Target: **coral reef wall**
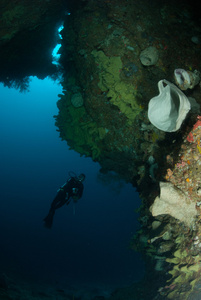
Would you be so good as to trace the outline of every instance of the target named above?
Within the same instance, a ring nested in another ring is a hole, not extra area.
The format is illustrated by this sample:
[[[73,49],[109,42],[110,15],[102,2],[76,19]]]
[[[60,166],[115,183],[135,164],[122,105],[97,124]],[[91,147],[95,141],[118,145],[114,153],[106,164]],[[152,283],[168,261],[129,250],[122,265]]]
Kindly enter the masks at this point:
[[[195,99],[196,107],[191,110],[181,128],[173,133],[166,133],[157,129],[147,120],[148,101],[158,94],[157,87],[158,80],[165,79],[174,83],[174,70],[180,68],[191,71],[201,69],[200,37],[201,30],[191,6],[184,3],[162,2],[143,2],[111,0],[113,1],[86,1],[84,6],[67,17],[62,32],[61,65],[65,71],[63,79],[63,93],[58,101],[59,113],[56,117],[56,125],[59,129],[61,138],[66,140],[68,144],[82,155],[89,156],[100,163],[103,173],[111,169],[138,188],[142,202],[140,216],[141,230],[134,236],[130,247],[141,252],[147,264],[147,273],[144,284],[147,288],[139,289],[135,285],[128,291],[127,299],[139,299],[140,295],[146,299],[190,299],[199,283],[200,265],[199,247],[200,243],[199,210],[200,178],[198,174],[200,149],[199,140],[189,144],[187,137],[197,119],[201,101],[200,84],[191,90],[185,91],[186,96]],[[75,107],[72,100],[78,94],[82,96],[81,106]],[[119,292],[110,299],[122,299]]]
[[[141,228],[132,239],[131,248],[141,252],[147,265],[147,271],[144,281],[124,290],[117,291],[110,299],[191,299],[200,292],[201,254],[201,220],[200,215],[201,195],[200,161],[201,149],[200,114],[201,92],[199,83],[192,89],[184,90],[185,95],[191,100],[192,107],[180,129],[173,133],[167,133],[159,130],[148,121],[147,113],[149,100],[158,94],[157,82],[163,78],[174,84],[174,69],[183,69],[189,72],[201,72],[201,29],[199,16],[193,3],[169,1],[97,0],[70,1],[58,0],[44,1],[2,0],[0,6],[1,19],[0,34],[0,80],[5,85],[26,88],[28,76],[35,75],[41,78],[62,73],[63,92],[59,97],[58,105],[59,113],[55,116],[57,129],[60,133],[60,137],[73,149],[82,155],[87,156],[100,163],[102,172],[114,171],[138,189],[141,198],[140,217]],[[59,66],[52,65],[52,51],[57,42],[56,33],[58,27],[64,19],[61,44]],[[69,7],[71,14],[67,13]]]

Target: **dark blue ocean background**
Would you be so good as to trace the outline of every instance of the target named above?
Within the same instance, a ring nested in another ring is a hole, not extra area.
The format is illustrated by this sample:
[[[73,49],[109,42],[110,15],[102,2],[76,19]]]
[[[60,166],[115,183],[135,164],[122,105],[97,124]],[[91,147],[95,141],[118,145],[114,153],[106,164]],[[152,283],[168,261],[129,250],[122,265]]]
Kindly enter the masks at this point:
[[[137,219],[138,215],[135,211],[140,205],[140,200],[138,194],[132,186],[120,180],[116,180],[113,173],[101,181],[99,174],[100,166],[89,158],[83,157],[69,148],[66,142],[61,140],[55,126],[55,121],[53,117],[58,111],[56,104],[58,99],[57,95],[62,92],[60,85],[48,79],[42,81],[32,77],[29,92],[21,93],[14,89],[10,89],[0,86],[0,180],[1,184],[0,195],[0,226],[1,230],[0,249],[0,270],[8,276],[35,282],[43,282],[51,284],[75,286],[83,285],[87,286],[96,285],[107,287],[129,285],[143,277],[143,263],[139,254],[129,248],[130,239],[139,227]],[[82,172],[86,174],[85,187],[83,196],[76,205],[72,203],[57,210],[54,219],[53,227],[50,231],[43,226],[43,219],[47,213],[59,187],[67,181],[69,170],[78,174]]]

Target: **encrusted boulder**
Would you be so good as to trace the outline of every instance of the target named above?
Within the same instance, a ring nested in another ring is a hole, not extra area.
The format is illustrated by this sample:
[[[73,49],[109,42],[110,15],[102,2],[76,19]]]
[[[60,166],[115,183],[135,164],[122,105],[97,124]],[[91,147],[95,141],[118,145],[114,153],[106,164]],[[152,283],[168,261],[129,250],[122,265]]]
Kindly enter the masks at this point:
[[[195,207],[195,203],[190,201],[184,193],[179,189],[175,187],[172,183],[166,182],[160,182],[160,196],[156,197],[153,204],[150,208],[150,210],[153,216],[164,215],[169,215],[180,221],[185,223],[187,226],[191,226],[197,214],[197,211]]]

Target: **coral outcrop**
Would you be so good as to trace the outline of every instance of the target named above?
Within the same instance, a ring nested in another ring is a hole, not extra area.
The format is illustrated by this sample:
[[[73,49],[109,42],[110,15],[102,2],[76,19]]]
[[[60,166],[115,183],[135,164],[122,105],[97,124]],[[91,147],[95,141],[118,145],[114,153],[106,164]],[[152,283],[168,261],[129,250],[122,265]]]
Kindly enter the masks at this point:
[[[197,215],[197,211],[195,207],[195,203],[188,199],[184,193],[172,184],[168,182],[160,182],[160,198],[159,196],[155,199],[153,204],[150,209],[151,212],[154,217],[160,215],[164,215],[168,214],[189,226],[189,227],[195,222],[195,218]]]

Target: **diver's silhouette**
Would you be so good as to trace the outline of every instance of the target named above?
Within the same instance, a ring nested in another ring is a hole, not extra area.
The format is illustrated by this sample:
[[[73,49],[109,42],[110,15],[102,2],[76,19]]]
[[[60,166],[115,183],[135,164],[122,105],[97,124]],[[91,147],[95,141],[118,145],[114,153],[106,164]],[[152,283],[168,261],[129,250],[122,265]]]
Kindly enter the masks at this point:
[[[65,204],[69,204],[72,198],[74,202],[76,202],[82,197],[84,186],[82,182],[83,182],[85,178],[85,174],[81,174],[78,176],[71,176],[63,186],[58,190],[57,194],[52,203],[49,212],[47,216],[43,219],[45,227],[50,228],[52,227],[53,219],[56,209],[60,208],[61,207]]]

